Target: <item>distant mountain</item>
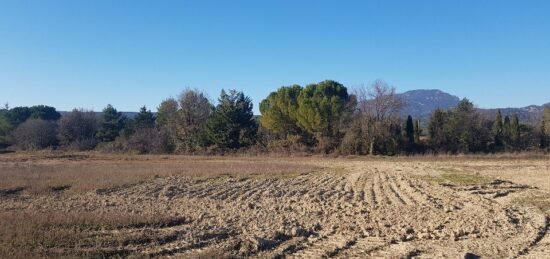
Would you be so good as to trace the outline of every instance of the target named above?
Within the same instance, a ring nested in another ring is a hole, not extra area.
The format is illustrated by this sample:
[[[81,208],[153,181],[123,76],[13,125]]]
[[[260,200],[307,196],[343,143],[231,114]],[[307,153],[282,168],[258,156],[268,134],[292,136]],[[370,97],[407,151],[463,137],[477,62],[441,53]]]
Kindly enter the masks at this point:
[[[121,112],[122,114],[128,118],[132,119],[139,113],[137,112]],[[68,113],[70,113],[70,111],[59,111],[59,112],[62,116]],[[102,112],[94,112],[98,117],[101,116]]]
[[[428,121],[433,111],[438,108],[443,109],[447,109],[455,107],[459,102],[461,98],[436,89],[430,90],[412,90],[398,95],[404,100],[406,104],[401,113],[403,117],[410,115],[414,118],[420,120],[425,126]],[[478,111],[487,118],[492,120],[496,115],[497,110],[501,109],[502,116],[513,116],[513,114],[517,114],[521,123],[535,123],[539,121],[545,107],[550,107],[550,103],[542,105],[534,105],[518,108],[478,108]]]
[[[518,117],[521,123],[529,123],[533,124],[539,121],[543,113],[545,107],[550,107],[550,103],[542,105],[532,105],[524,107],[518,108],[505,108],[483,109],[478,109],[483,115],[490,119],[494,119],[496,115],[497,110],[500,110],[503,117],[508,116],[513,116],[514,114],[518,114]]]
[[[424,89],[420,90],[413,90],[397,95],[404,100],[406,105],[402,111],[403,116],[411,115],[412,117],[420,119],[428,117],[432,114],[433,111],[439,108],[442,109],[447,109],[455,107],[459,103],[460,99],[459,97],[450,94],[436,89]]]

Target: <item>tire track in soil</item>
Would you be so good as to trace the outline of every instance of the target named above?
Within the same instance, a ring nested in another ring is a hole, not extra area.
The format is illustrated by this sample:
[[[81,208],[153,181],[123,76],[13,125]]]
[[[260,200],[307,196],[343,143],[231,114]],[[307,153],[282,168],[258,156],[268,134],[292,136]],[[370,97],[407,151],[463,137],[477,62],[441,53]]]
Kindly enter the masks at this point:
[[[300,247],[291,254],[286,257],[289,258],[296,259],[303,258],[318,258],[331,257],[337,255],[340,251],[348,248],[355,242],[355,238],[351,238],[341,235],[333,235],[329,236],[325,236],[318,239],[313,242],[307,242]]]
[[[153,239],[137,245],[129,245],[123,248],[142,255],[160,256],[183,255],[237,242],[251,236],[260,241],[249,248],[241,247],[246,254],[261,257],[312,258],[331,257],[350,258],[403,256],[412,253],[414,247],[449,246],[449,250],[440,251],[447,257],[459,257],[465,254],[453,254],[456,250],[506,257],[513,254],[543,255],[547,240],[548,222],[538,222],[536,215],[531,212],[518,209],[513,211],[486,196],[429,183],[412,177],[389,166],[378,169],[357,166],[344,173],[316,172],[291,178],[249,179],[218,179],[214,182],[175,177],[117,189],[100,195],[106,199],[123,200],[130,196],[147,197],[153,200],[143,206],[155,211],[166,209],[187,213],[195,220],[188,224],[164,229],[158,228],[140,229],[160,238],[164,236],[170,237],[159,243]],[[169,204],[162,201],[161,192],[168,186],[174,186],[175,198]],[[227,251],[236,256],[242,255],[243,251],[233,251],[230,245]],[[120,235],[131,234],[133,230],[119,230]],[[226,231],[214,231],[219,226],[226,227]],[[544,233],[536,230],[544,228]]]

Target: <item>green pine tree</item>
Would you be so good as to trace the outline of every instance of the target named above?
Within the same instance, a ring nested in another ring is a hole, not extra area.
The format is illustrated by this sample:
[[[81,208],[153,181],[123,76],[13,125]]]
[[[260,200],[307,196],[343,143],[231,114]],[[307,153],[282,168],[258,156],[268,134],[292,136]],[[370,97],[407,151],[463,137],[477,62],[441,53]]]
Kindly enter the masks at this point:
[[[134,121],[134,126],[137,128],[147,128],[154,127],[155,125],[155,117],[153,113],[149,110],[147,110],[146,106],[142,106],[144,107],[141,107],[139,113],[135,116]]]
[[[515,150],[519,149],[521,141],[520,136],[520,126],[518,116],[517,114],[514,114],[510,126],[510,141],[512,146]]]
[[[298,101],[297,120],[299,127],[314,136],[318,143],[317,148],[325,152],[329,152],[338,145],[344,124],[351,114],[351,99],[345,86],[335,81],[330,80],[326,80],[319,83],[306,86],[300,93],[297,100]]]
[[[414,125],[412,117],[409,115],[406,122],[405,129],[406,149],[407,153],[408,151],[409,153],[414,151],[414,143],[415,145],[414,138]]]
[[[510,148],[509,147],[513,146],[511,142],[511,121],[509,116],[507,114],[504,118],[503,129],[503,142],[506,149]]]
[[[302,129],[299,127],[297,119],[298,103],[298,97],[302,91],[302,87],[298,85],[292,85],[294,86],[283,87],[279,88],[276,92],[272,92],[269,96],[260,103],[260,111],[262,115],[260,119],[260,122],[262,126],[284,137],[288,135],[298,135],[302,133]]]
[[[498,110],[494,121],[492,130],[494,141],[494,145],[496,150],[501,150],[501,149],[503,145],[502,139],[503,141],[503,122],[501,112],[502,111]]]
[[[206,125],[207,135],[209,140],[218,147],[224,149],[234,149],[248,146],[254,143],[257,130],[257,125],[253,115],[253,107],[251,99],[242,93],[235,90],[230,90],[228,94],[222,89],[218,104],[209,118]]]
[[[98,130],[96,134],[96,138],[100,141],[105,142],[109,142],[115,140],[120,134],[120,133],[124,127],[124,123],[125,117],[119,112],[111,105],[109,103],[103,110],[101,119],[100,124]]]

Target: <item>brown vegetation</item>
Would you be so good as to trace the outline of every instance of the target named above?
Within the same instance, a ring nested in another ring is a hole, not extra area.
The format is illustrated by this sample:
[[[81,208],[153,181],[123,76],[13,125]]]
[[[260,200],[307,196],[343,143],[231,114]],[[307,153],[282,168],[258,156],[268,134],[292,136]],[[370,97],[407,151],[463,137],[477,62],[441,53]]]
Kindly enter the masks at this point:
[[[348,258],[425,256],[430,257],[463,257],[468,254],[490,257],[544,256],[550,247],[547,234],[550,198],[550,186],[542,180],[550,177],[550,165],[547,158],[503,157],[410,157],[402,158],[348,157],[339,159],[318,157],[236,157],[139,156],[44,152],[28,154],[15,153],[0,155],[0,200],[0,258],[49,257],[54,258],[151,257],[173,256],[185,258],[255,257],[266,258],[309,258],[332,257]]]

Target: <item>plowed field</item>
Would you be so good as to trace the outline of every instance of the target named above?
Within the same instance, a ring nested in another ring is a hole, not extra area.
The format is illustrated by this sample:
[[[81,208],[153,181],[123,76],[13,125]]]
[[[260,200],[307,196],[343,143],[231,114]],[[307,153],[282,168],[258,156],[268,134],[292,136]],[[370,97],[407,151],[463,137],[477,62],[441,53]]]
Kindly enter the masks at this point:
[[[136,157],[129,159],[87,156],[76,159],[42,157],[25,160],[20,156],[6,155],[1,162],[0,170],[12,177],[13,186],[3,185],[0,195],[1,225],[0,239],[3,255],[16,255],[56,257],[102,257],[106,256],[137,257],[149,256],[153,257],[174,256],[188,258],[235,257],[286,258],[411,258],[467,257],[510,258],[523,257],[550,258],[550,238],[547,234],[550,214],[550,184],[517,180],[523,175],[550,181],[550,161],[546,159],[425,159],[396,159],[264,158],[250,159],[226,158],[217,162],[211,158],[184,158]],[[152,163],[156,166],[155,175],[105,187],[74,190],[79,183],[60,184],[59,179],[46,191],[31,192],[32,177],[42,169],[76,170],[83,164],[91,172],[108,166],[115,176],[117,166],[135,164],[140,171],[152,170]],[[194,163],[212,164],[203,174],[174,170]],[[27,182],[13,180],[18,169],[28,178]],[[167,166],[169,174],[159,173],[164,162]],[[282,168],[276,174],[270,173],[278,165]],[[240,174],[238,166],[246,167],[246,172]],[[206,173],[209,169],[225,173]]]

